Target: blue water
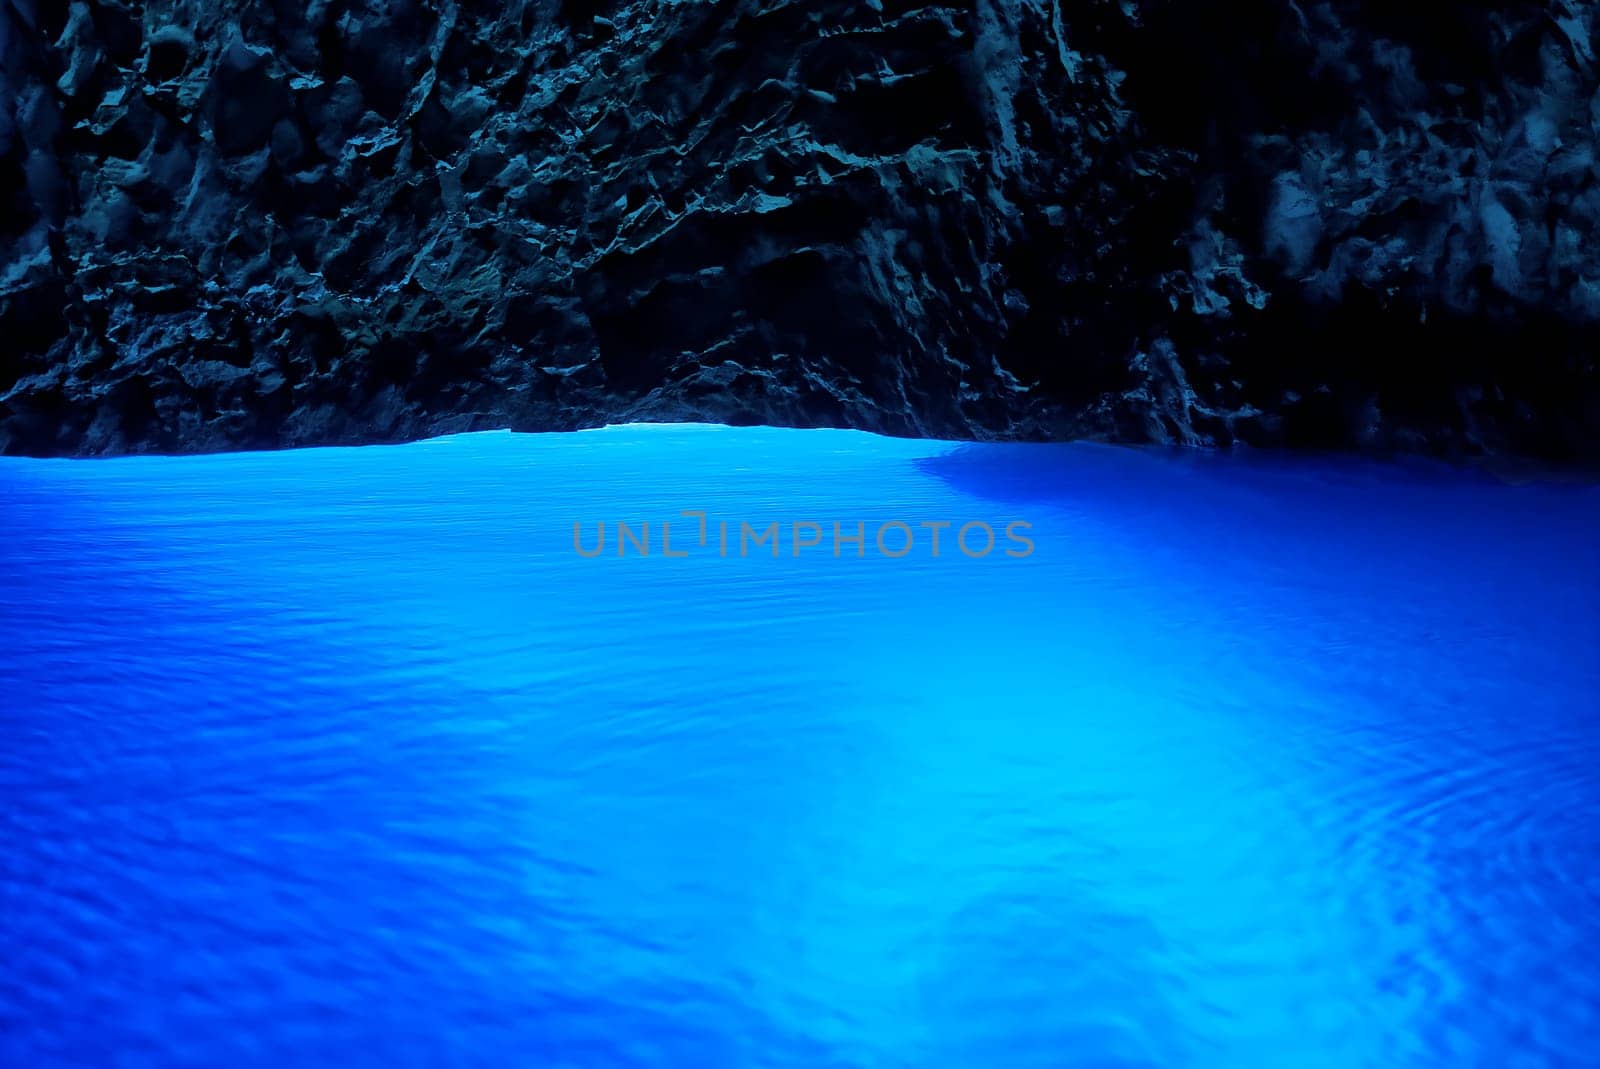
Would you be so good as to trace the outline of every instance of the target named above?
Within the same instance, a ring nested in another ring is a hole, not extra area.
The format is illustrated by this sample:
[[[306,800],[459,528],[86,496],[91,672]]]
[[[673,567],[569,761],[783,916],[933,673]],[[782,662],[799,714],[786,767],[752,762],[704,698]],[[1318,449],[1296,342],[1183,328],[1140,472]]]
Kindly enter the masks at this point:
[[[1429,466],[1154,453],[1089,446],[960,446],[836,432],[639,427],[550,436],[472,435],[391,448],[103,461],[0,460],[0,1065],[473,1065],[739,1067],[1533,1067],[1592,1065],[1600,1026],[1600,487],[1520,484]],[[816,522],[823,540],[800,551],[719,553],[718,523]],[[652,523],[652,554],[616,556],[616,522]],[[983,522],[999,540],[981,559],[951,545],[961,525]],[[903,558],[880,554],[873,532],[899,521],[916,539]],[[598,558],[574,552],[573,523],[589,549],[603,520],[612,539]],[[948,521],[937,558],[921,524]],[[833,546],[832,523],[867,540]]]

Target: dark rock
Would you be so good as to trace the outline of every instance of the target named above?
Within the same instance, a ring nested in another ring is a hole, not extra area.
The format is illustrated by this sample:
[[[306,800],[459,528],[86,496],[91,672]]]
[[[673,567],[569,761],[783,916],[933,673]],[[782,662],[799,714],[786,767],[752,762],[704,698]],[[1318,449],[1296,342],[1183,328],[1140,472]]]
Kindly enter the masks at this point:
[[[562,429],[637,418],[844,425],[911,435],[1104,438],[1596,459],[1600,452],[1600,85],[1593,0],[1435,2],[1142,0],[736,0],[691,5],[625,0],[319,0],[305,4],[0,0],[0,451],[38,453],[177,451],[389,440],[474,428]]]

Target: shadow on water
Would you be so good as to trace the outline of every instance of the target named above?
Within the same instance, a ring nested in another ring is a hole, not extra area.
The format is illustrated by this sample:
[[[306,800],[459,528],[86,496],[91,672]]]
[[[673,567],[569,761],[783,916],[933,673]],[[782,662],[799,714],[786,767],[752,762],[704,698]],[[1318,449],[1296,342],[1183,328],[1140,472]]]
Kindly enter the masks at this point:
[[[1160,963],[1171,959],[1172,949],[1151,922],[1113,909],[1086,888],[1027,884],[997,889],[966,902],[948,921],[921,980],[921,1009],[927,1020],[943,1023],[929,1064],[957,1066],[1006,1065],[1029,1069],[1060,1066],[1064,1052],[1094,1052],[1094,1064],[1109,1069],[1145,1069],[1189,1063],[1195,1054],[1184,1041],[1193,1034],[1176,1010],[1184,995],[1160,970]]]
[[[1197,490],[1278,492],[1309,488],[1332,493],[1380,494],[1397,499],[1414,491],[1447,490],[1480,492],[1499,489],[1529,498],[1568,502],[1586,497],[1600,501],[1600,477],[1591,473],[1551,471],[1494,461],[1462,466],[1424,458],[1366,458],[1331,454],[1213,450],[1154,446],[1137,447],[1077,441],[1072,443],[987,443],[958,445],[938,455],[915,460],[916,469],[962,492],[1011,504],[1080,504],[1106,497],[1125,497],[1129,485],[1137,481],[1142,496],[1152,497],[1152,489],[1187,495]]]
[[[914,462],[917,470],[964,494],[1020,509],[1062,509],[1094,517],[1112,517],[1125,532],[1154,532],[1239,559],[1256,552],[1276,556],[1292,548],[1345,546],[1393,555],[1443,545],[1458,554],[1464,544],[1484,554],[1554,552],[1589,569],[1600,557],[1592,532],[1600,529],[1600,483],[1583,479],[1506,479],[1479,467],[1460,467],[1424,459],[1382,459],[1266,452],[1120,447],[1095,443],[963,445]]]

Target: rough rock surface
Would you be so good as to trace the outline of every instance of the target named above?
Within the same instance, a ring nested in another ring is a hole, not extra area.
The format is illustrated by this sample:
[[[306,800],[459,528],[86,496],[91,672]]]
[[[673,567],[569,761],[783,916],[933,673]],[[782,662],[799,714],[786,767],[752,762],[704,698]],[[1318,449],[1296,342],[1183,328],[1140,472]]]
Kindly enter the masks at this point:
[[[705,0],[0,0],[0,452],[93,454],[391,440],[472,428],[561,429],[636,418],[841,425],[912,435],[1104,438],[1579,458],[1600,455],[1600,75],[1596,2],[1460,0]]]

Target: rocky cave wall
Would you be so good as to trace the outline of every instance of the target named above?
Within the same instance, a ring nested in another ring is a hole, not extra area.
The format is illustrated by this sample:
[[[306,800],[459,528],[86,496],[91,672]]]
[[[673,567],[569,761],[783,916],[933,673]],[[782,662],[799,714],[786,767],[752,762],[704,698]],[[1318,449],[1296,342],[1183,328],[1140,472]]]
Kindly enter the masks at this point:
[[[472,428],[564,429],[640,418],[862,427],[895,434],[1255,444],[1571,458],[1600,456],[1600,89],[1591,1],[1258,0],[705,0],[0,0],[0,451],[41,454],[182,451],[394,440]]]

